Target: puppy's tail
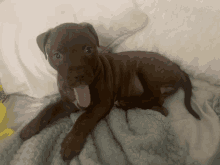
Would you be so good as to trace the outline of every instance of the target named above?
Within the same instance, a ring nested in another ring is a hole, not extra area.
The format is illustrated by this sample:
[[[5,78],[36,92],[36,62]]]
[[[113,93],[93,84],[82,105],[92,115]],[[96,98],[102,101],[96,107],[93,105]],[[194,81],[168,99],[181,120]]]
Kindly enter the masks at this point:
[[[182,86],[185,92],[185,96],[184,101],[186,107],[190,114],[192,114],[196,119],[200,120],[200,118],[198,114],[194,111],[191,105],[192,88],[192,84],[190,79],[187,73],[183,72],[184,76],[183,74],[183,81]]]

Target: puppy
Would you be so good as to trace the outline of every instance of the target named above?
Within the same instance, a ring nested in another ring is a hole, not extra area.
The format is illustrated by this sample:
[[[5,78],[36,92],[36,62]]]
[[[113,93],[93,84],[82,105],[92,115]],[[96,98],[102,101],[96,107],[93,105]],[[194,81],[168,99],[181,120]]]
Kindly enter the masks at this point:
[[[61,90],[64,85],[70,93],[60,90],[62,99],[55,103],[49,105],[45,108],[21,131],[20,136],[23,140],[27,140],[39,132],[48,125],[59,119],[79,110],[73,102],[76,97],[78,108],[86,110],[77,120],[72,129],[64,140],[61,145],[61,155],[64,161],[70,160],[75,156],[79,154],[84,145],[88,135],[95,127],[100,120],[108,115],[117,100],[117,106],[126,110],[137,107],[144,109],[152,109],[154,106],[162,108],[155,108],[167,117],[168,111],[162,107],[165,98],[175,93],[181,87],[185,92],[185,105],[187,109],[195,118],[200,119],[197,113],[192,109],[191,104],[192,87],[191,82],[187,74],[181,70],[179,66],[163,56],[157,53],[140,51],[132,51],[117,53],[98,53],[99,42],[97,34],[95,30],[91,24],[85,23],[76,24],[74,23],[64,23],[42,34],[37,37],[37,43],[40,49],[48,59],[51,66],[58,71],[58,80]]]

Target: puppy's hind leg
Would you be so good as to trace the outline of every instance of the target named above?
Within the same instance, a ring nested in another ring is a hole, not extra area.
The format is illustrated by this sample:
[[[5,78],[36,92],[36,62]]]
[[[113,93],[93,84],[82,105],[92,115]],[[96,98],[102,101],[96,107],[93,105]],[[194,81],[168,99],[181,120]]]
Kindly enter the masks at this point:
[[[141,99],[143,103],[147,104],[147,102],[150,108],[153,106],[157,106],[163,104],[163,100],[160,99],[161,95],[161,93],[160,89],[159,89],[152,85],[153,84],[148,82],[150,81],[147,76],[144,72],[143,70],[139,70],[137,73],[137,75],[139,79],[141,84],[142,84],[144,91],[142,95],[141,94]]]
[[[139,100],[138,107],[144,109],[149,109],[154,110],[159,112],[163,115],[166,116],[168,115],[168,111],[167,109],[163,107],[164,99],[164,97],[162,97],[160,89],[156,88],[147,82],[149,81],[147,76],[146,74],[139,71],[137,74],[138,77],[143,87],[144,91],[144,93],[140,96]]]

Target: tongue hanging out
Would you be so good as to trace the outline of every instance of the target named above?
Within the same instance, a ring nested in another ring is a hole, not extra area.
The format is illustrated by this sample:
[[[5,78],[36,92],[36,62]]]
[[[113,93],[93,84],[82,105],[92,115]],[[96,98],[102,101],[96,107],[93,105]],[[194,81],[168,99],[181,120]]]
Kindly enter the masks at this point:
[[[76,98],[77,101],[79,106],[85,108],[89,106],[91,101],[90,93],[89,88],[89,86],[87,85],[81,85],[75,88],[74,89],[75,94]]]

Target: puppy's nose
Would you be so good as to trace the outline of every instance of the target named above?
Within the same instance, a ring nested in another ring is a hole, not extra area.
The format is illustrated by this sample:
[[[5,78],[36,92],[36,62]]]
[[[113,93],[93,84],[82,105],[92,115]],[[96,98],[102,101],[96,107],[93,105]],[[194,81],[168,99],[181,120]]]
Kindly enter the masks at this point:
[[[84,78],[84,75],[78,75],[74,77],[76,78],[74,79],[81,80]]]

